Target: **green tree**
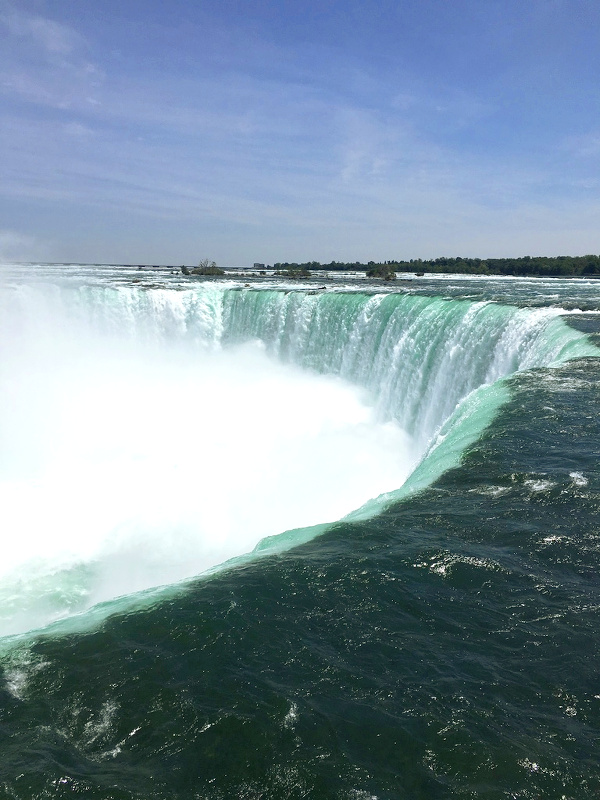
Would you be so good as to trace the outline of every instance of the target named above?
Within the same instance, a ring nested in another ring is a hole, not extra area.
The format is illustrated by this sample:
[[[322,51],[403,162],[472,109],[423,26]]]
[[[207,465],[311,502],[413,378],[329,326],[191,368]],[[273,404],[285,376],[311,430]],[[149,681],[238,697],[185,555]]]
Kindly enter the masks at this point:
[[[204,257],[199,263],[198,267],[193,269],[190,274],[196,275],[213,276],[224,275],[225,271],[218,267],[216,262]]]

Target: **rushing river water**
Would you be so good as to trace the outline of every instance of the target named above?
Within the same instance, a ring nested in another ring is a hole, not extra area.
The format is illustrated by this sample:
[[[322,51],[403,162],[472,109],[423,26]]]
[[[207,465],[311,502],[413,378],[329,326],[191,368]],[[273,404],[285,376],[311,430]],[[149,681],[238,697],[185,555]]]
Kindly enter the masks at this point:
[[[0,796],[8,798],[343,798],[588,798],[600,791],[599,577],[599,490],[600,283],[594,281],[426,276],[384,286],[344,276],[322,283],[187,279],[169,269],[139,270],[104,266],[6,265],[0,273],[0,520],[5,551],[0,570],[0,663],[3,669]]]

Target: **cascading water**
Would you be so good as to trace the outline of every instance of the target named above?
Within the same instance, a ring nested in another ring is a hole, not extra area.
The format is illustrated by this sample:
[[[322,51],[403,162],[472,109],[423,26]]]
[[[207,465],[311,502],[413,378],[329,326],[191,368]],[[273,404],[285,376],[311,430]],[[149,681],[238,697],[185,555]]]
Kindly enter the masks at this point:
[[[464,397],[481,385],[491,383],[518,370],[554,364],[574,355],[574,347],[581,356],[592,349],[581,335],[570,329],[560,320],[558,311],[549,309],[529,310],[485,302],[449,301],[444,299],[394,294],[377,295],[254,291],[226,293],[223,297],[223,342],[243,341],[253,336],[264,343],[268,350],[279,358],[319,372],[338,375],[369,390],[380,419],[394,419],[424,448]]]
[[[6,286],[0,295],[1,326],[0,521],[11,543],[6,549],[0,577],[0,634],[17,633],[105,602],[110,612],[117,597],[186,579],[251,550],[260,540],[287,530],[335,521],[348,513],[370,514],[405,491],[425,485],[454,462],[485,426],[507,394],[499,380],[521,369],[554,365],[571,357],[597,354],[586,338],[567,326],[553,309],[530,310],[490,303],[404,295],[228,289],[207,285],[187,290],[17,282]],[[293,546],[311,533],[300,531],[270,540],[270,547]]]

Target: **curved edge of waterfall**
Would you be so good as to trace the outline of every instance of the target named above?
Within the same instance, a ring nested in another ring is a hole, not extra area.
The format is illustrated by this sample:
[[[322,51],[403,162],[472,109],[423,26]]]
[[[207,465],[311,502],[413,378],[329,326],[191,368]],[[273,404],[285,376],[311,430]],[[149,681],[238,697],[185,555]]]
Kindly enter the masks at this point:
[[[54,288],[21,292],[12,299],[20,301],[6,311],[19,311],[16,330],[35,351],[48,324],[58,326],[58,344],[70,341],[80,328],[90,336],[122,337],[141,349],[182,343],[192,348],[219,348],[256,340],[275,358],[313,372],[340,376],[367,391],[381,418],[394,420],[419,441],[419,459],[403,485],[369,500],[340,518],[301,528],[291,528],[260,540],[251,551],[239,554],[189,578],[114,597],[25,633],[4,638],[1,646],[12,645],[35,635],[62,635],[94,626],[113,614],[139,611],[186,590],[186,586],[225,570],[247,565],[259,558],[289,550],[322,535],[339,522],[356,522],[374,517],[405,498],[431,486],[443,473],[459,464],[464,454],[482,435],[511,396],[508,379],[517,372],[538,368],[551,368],[574,358],[600,356],[588,337],[565,324],[558,309],[523,309],[493,303],[391,294],[309,294],[287,291],[241,291],[214,288],[180,291],[85,287],[76,291]],[[85,563],[73,566],[74,579],[87,568]]]

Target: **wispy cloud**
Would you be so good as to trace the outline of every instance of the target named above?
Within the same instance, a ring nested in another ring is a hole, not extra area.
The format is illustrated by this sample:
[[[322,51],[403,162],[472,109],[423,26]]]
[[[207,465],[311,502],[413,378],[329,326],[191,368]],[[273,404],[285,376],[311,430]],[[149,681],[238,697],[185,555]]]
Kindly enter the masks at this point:
[[[13,36],[23,39],[28,39],[37,46],[45,50],[48,54],[64,56],[72,53],[75,49],[80,48],[85,44],[84,39],[72,28],[47,18],[31,15],[13,9],[0,13],[0,21]]]
[[[88,58],[88,43],[75,29],[47,18],[31,15],[13,7],[0,14],[0,29],[4,28],[4,41],[0,59],[0,91],[6,96],[19,98],[31,103],[63,109],[74,108],[86,103],[104,79],[103,71]]]
[[[46,244],[43,244],[33,237],[13,230],[0,230],[0,264],[6,264],[14,262],[27,261],[33,261],[47,256],[48,251]]]
[[[596,131],[594,132],[568,137],[564,143],[564,150],[578,158],[587,159],[596,159],[600,154],[600,132]]]

